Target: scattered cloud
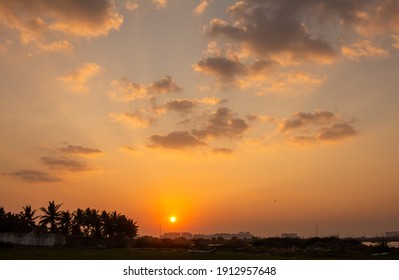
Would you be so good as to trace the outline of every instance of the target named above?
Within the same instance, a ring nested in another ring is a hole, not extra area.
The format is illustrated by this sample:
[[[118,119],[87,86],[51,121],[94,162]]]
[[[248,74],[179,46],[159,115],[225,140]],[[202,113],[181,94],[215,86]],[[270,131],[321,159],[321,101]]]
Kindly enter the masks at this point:
[[[395,34],[393,35],[392,36],[393,42],[392,46],[397,49],[399,49],[399,34]]]
[[[170,111],[174,111],[182,113],[190,112],[195,106],[196,108],[196,102],[188,99],[176,99],[169,101],[165,104],[165,108]]]
[[[62,40],[64,41],[56,41],[49,43],[37,43],[37,47],[39,52],[53,52],[64,53],[68,53],[72,52],[74,48],[70,42],[66,40]]]
[[[192,130],[192,134],[197,137],[201,139],[206,138],[211,138],[226,137],[231,138],[239,136],[243,134],[249,127],[245,120],[238,118],[237,114],[233,112],[233,111],[226,107],[221,107],[215,112],[208,116],[206,123],[202,129],[196,129]]]
[[[132,11],[138,9],[139,7],[138,3],[134,2],[134,1],[129,0],[125,2],[125,9],[126,9],[130,11]]]
[[[109,0],[83,0],[79,1],[61,0],[56,1],[40,0],[31,1],[27,0],[0,1],[0,22],[9,28],[18,32],[21,44],[31,44],[41,47],[41,51],[58,51],[70,48],[64,41],[58,41],[53,39],[65,36],[89,37],[107,36],[111,30],[118,30],[123,21],[123,17],[117,12],[113,1]]]
[[[363,40],[348,46],[343,46],[341,49],[343,55],[351,59],[358,60],[358,62],[361,58],[366,57],[386,57],[389,55],[388,51],[381,48],[373,45],[369,40]]]
[[[179,92],[182,90],[176,83],[172,78],[171,76],[166,76],[156,81],[147,86],[147,89],[150,94],[159,94],[168,93]]]
[[[90,79],[99,73],[102,68],[97,64],[95,63],[85,63],[79,68],[74,70],[70,70],[66,75],[58,78],[58,80],[59,80],[68,85],[71,89],[72,90],[76,92],[88,92],[89,90],[87,83]]]
[[[41,160],[45,165],[51,169],[63,170],[67,170],[73,172],[81,172],[91,170],[91,168],[84,163],[75,159],[70,158],[62,156],[63,157],[42,157]]]
[[[133,112],[127,112],[120,114],[109,113],[109,117],[110,119],[117,122],[126,124],[134,128],[146,128],[152,124],[155,120],[157,115],[153,114],[148,111],[141,109],[142,110],[137,110]]]
[[[101,150],[97,149],[90,148],[79,146],[73,145],[69,145],[67,146],[59,149],[61,152],[70,154],[87,155],[101,154],[102,152]]]
[[[309,144],[321,142],[336,142],[350,138],[358,134],[358,133],[351,122],[343,120],[339,115],[326,111],[316,110],[315,112],[311,113],[298,112],[292,115],[288,118],[281,121],[279,125],[279,131],[285,134],[290,141],[302,144]]]
[[[45,172],[32,170],[20,170],[22,171],[18,171],[9,173],[3,173],[3,175],[7,175],[19,178],[27,182],[32,183],[55,183],[60,182],[63,180],[61,178],[53,176],[50,174]]]
[[[257,95],[262,95],[268,93],[285,93],[308,92],[315,86],[319,85],[326,80],[326,76],[318,74],[318,78],[304,70],[308,64],[332,64],[341,55],[347,58],[358,60],[372,56],[385,57],[389,55],[389,51],[377,43],[376,35],[383,35],[392,40],[392,47],[398,46],[397,39],[399,32],[399,8],[395,1],[387,0],[339,1],[319,0],[321,1],[307,0],[294,2],[286,0],[249,0],[245,1],[237,1],[227,9],[228,19],[215,18],[211,19],[205,29],[205,33],[210,40],[209,44],[202,57],[192,68],[199,73],[216,77],[219,82],[232,84],[240,88],[253,88],[258,90]],[[199,14],[207,3],[203,0],[198,7]]]
[[[197,5],[193,12],[195,15],[199,15],[203,14],[206,9],[208,6],[211,1],[212,3],[212,0],[201,0],[200,4]]]
[[[202,73],[206,75],[213,75],[217,77],[221,81],[233,81],[237,76],[244,75],[246,72],[245,66],[237,60],[233,60],[225,57],[207,57],[202,59],[196,64],[193,67],[196,72]]]
[[[157,9],[165,9],[167,4],[167,0],[152,0],[152,2],[156,5]]]
[[[314,34],[304,27],[304,19],[307,9],[310,8],[310,1],[301,1],[301,5],[290,1],[271,1],[242,1],[234,3],[228,10],[229,14],[234,18],[233,23],[216,18],[211,20],[207,28],[207,34],[213,38],[218,37],[224,37],[240,45],[240,52],[249,54],[259,58],[268,60],[271,59],[289,64],[304,61],[320,63],[329,63],[336,57],[333,47],[319,34]]]
[[[310,124],[325,124],[338,119],[337,115],[331,112],[327,111],[316,110],[314,113],[298,112],[293,114],[288,118],[283,120],[280,124],[279,129],[284,132],[293,129],[298,129]]]
[[[158,147],[170,149],[183,149],[192,148],[200,146],[205,146],[206,144],[198,139],[187,131],[175,131],[163,136],[161,135],[153,135],[150,137],[151,145],[148,147]]]
[[[111,87],[109,91],[108,90],[108,95],[115,100],[127,102],[148,97],[153,97],[160,94],[174,93],[179,92],[182,90],[170,76],[166,76],[158,80],[147,85],[140,84],[129,81],[125,76],[119,80],[113,80],[111,83]]]

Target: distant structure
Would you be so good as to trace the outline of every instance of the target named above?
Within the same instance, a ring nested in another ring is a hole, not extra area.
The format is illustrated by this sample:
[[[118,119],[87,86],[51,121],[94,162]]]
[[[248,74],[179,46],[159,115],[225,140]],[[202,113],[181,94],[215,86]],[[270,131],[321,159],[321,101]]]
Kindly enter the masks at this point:
[[[161,234],[161,239],[176,239],[181,237],[181,233],[179,232],[168,232],[164,233],[162,236]]]
[[[207,235],[205,234],[194,234],[193,238],[194,237],[196,239],[200,239],[200,238],[209,240],[214,239],[220,239],[229,240],[236,239],[245,240],[252,239],[254,236],[249,232],[240,232],[236,234],[226,233],[219,233]]]
[[[254,236],[249,232],[240,232],[235,234],[229,233],[224,233],[208,234],[210,235],[204,234],[193,234],[189,232],[166,232],[160,237],[163,239],[176,239],[182,237],[188,240],[193,239],[204,239],[208,240],[217,239],[230,240],[234,239],[247,240],[252,239]]]
[[[181,235],[181,237],[186,238],[184,239],[191,240],[193,238],[193,234],[189,232],[182,232]]]
[[[390,232],[385,232],[385,237],[390,238],[399,238],[399,231],[394,231]]]
[[[294,238],[299,238],[297,233],[282,233],[281,236],[281,238],[291,238],[296,239]]]

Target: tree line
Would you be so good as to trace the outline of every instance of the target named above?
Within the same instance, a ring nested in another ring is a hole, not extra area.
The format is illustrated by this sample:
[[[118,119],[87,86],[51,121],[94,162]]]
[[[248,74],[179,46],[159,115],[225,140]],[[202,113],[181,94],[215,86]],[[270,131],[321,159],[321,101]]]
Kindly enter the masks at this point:
[[[115,211],[112,212],[102,211],[90,208],[82,209],[79,208],[72,212],[60,210],[62,204],[57,204],[53,201],[49,201],[48,206],[39,208],[41,215],[36,215],[37,211],[29,205],[24,206],[21,211],[17,214],[5,211],[3,207],[0,207],[0,232],[40,233],[49,233],[80,236],[100,238],[114,238],[119,239],[137,237],[138,227],[134,221],[126,216]]]

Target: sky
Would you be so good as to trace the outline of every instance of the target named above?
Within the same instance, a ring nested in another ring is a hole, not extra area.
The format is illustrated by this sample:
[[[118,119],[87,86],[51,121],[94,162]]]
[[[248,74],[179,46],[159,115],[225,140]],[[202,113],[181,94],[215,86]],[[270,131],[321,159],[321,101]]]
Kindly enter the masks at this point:
[[[399,2],[394,0],[302,0],[191,1],[181,0],[35,0],[0,0],[0,205],[7,211],[18,212],[29,203],[35,210],[53,201],[63,204],[61,209],[92,208],[123,213],[137,221],[140,235],[157,235],[161,232],[211,233],[249,231],[257,236],[278,236],[284,232],[294,232],[306,237],[314,236],[316,222],[319,236],[381,236],[384,232],[399,230],[399,140],[399,78]],[[176,217],[176,223],[168,222],[171,215]]]

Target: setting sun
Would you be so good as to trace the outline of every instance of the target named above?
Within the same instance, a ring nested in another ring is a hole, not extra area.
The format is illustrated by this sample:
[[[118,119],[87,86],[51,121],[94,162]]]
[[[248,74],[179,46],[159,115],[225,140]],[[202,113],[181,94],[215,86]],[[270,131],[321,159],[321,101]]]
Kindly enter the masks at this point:
[[[169,219],[171,223],[175,223],[176,221],[176,217],[172,216],[173,217],[169,217],[171,218]]]

